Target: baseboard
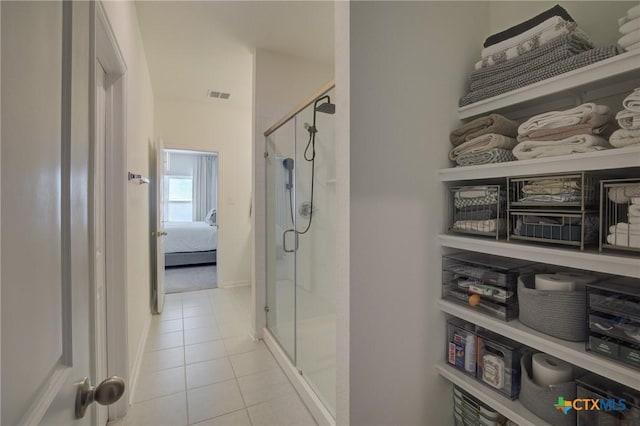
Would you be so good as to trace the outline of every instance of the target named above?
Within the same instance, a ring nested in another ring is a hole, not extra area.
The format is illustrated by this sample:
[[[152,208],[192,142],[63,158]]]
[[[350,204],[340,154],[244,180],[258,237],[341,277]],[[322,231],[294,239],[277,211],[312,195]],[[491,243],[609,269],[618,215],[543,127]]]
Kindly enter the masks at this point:
[[[249,280],[245,280],[247,281],[230,281],[223,283],[218,283],[218,287],[223,289],[228,288],[242,287],[251,285],[251,281]]]
[[[317,396],[313,390],[303,378],[284,352],[270,332],[266,327],[263,331],[263,340],[274,357],[289,379],[314,418],[319,426],[336,426],[336,421],[329,412]]]
[[[129,395],[129,405],[133,404],[135,392],[137,387],[137,383],[139,376],[147,340],[149,333],[151,323],[152,315],[148,315],[144,325],[142,335],[140,340],[138,346],[136,353],[136,357],[130,375],[131,378],[129,386],[130,390]]]

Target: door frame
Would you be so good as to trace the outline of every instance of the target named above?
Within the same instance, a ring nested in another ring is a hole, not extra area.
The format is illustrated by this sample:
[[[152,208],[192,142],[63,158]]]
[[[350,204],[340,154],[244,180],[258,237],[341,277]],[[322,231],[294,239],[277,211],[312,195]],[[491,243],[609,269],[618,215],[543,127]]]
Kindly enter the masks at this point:
[[[89,196],[90,204],[89,218],[91,226],[91,236],[95,234],[95,214],[92,201],[101,196],[105,201],[106,248],[105,255],[105,266],[106,326],[95,314],[99,308],[95,295],[96,289],[95,266],[91,266],[92,280],[92,292],[91,307],[94,314],[94,323],[92,329],[96,337],[92,342],[95,351],[101,335],[106,339],[106,354],[95,352],[93,374],[95,381],[101,381],[105,377],[97,377],[101,365],[106,365],[107,376],[117,375],[123,378],[128,385],[124,396],[116,403],[108,406],[108,419],[115,419],[126,416],[129,405],[129,396],[132,386],[129,368],[128,350],[127,287],[127,160],[126,110],[127,90],[127,66],[103,5],[101,1],[92,2],[92,21],[91,85],[90,114],[91,144]],[[95,147],[97,135],[96,116],[97,101],[95,91],[96,64],[98,60],[106,72],[105,102],[106,106],[106,130],[104,158],[95,158]],[[105,161],[105,185],[102,189],[95,186],[95,169],[94,161]],[[91,260],[96,261],[93,254]]]

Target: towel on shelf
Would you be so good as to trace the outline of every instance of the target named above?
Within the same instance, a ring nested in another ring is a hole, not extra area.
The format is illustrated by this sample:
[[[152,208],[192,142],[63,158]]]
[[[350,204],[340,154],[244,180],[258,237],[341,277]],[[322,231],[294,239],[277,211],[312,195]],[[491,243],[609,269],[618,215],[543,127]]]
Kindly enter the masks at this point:
[[[488,36],[483,45],[485,48],[503,41],[518,35],[531,29],[547,20],[555,16],[559,16],[568,21],[573,22],[574,20],[564,8],[558,5],[556,5],[551,8],[529,19],[495,34]]]
[[[630,204],[628,210],[628,216],[631,217],[640,217],[640,205],[638,204]]]
[[[459,230],[481,232],[489,233],[504,229],[504,219],[492,219],[490,220],[470,220],[456,221],[453,225],[453,229]]]
[[[631,202],[632,197],[640,197],[640,184],[627,184],[629,185],[611,187],[608,192],[608,199],[617,204],[625,204]],[[630,210],[629,215],[632,215]],[[639,211],[640,214],[640,208]]]
[[[465,142],[453,148],[450,152],[449,156],[451,160],[456,161],[457,157],[463,154],[468,154],[477,153],[489,150],[493,148],[501,148],[510,150],[517,145],[517,141],[513,138],[494,133],[491,133],[479,136]]]
[[[581,185],[579,181],[574,180],[550,179],[542,178],[544,179],[534,179],[530,180],[522,187],[521,192],[525,194],[533,195],[538,194],[551,194],[580,193]]]
[[[565,73],[605,60],[618,55],[621,51],[621,47],[614,45],[599,48],[595,48],[577,55],[536,70],[530,73],[524,72],[518,72],[504,77],[508,78],[501,83],[476,91],[471,91],[462,97],[459,101],[459,106],[461,107],[533,84],[556,76]]]
[[[618,19],[618,26],[622,26],[626,23],[638,17],[640,17],[640,5],[638,5],[631,8],[627,11],[626,15]]]
[[[499,114],[491,114],[487,116],[477,118],[450,132],[450,140],[453,145],[456,146],[482,135],[493,133],[515,138],[517,134],[518,123],[507,118]]]
[[[622,246],[625,247],[640,248],[640,235],[616,232],[615,234],[609,234],[607,237],[607,242],[612,245]]]
[[[619,32],[622,34],[627,34],[640,29],[640,17],[638,17],[631,20],[626,21],[624,24],[619,27]]]
[[[598,136],[590,135],[576,135],[565,139],[554,141],[524,141],[518,144],[513,150],[514,156],[520,160],[548,157],[596,151],[611,148],[605,139]]]
[[[640,129],[640,112],[630,111],[625,109],[618,112],[615,117],[617,121],[619,126],[623,129],[632,130],[636,129]]]
[[[634,145],[640,144],[640,129],[618,129],[610,135],[609,141],[612,146],[618,148]]]
[[[454,206],[459,209],[470,206],[477,206],[494,204],[498,203],[500,196],[495,188],[491,188],[484,186],[479,186],[477,187],[468,187],[454,192]]]
[[[633,92],[626,97],[625,98],[622,103],[625,109],[632,112],[636,112],[640,113],[640,88],[636,88]]]
[[[610,112],[609,108],[604,105],[598,105],[594,103],[585,103],[570,109],[559,111],[551,111],[536,115],[530,118],[521,124],[518,129],[519,136],[526,136],[535,131],[543,129],[552,129],[586,123],[590,120],[595,124],[600,123],[600,116],[607,116]]]
[[[624,35],[619,39],[617,43],[624,48],[626,48],[640,42],[640,30],[636,30]]]
[[[636,197],[631,197],[630,201],[632,204],[636,204],[640,205],[640,196]]]
[[[477,220],[484,220],[495,219],[497,216],[497,203],[492,205],[482,206],[471,206],[465,207],[456,211],[454,215],[454,221]]]
[[[640,224],[632,224],[621,222],[615,225],[609,226],[609,234],[618,233],[623,233],[636,234],[640,235]]]
[[[455,160],[458,166],[464,167],[469,166],[488,164],[509,162],[512,161],[516,161],[517,159],[512,153],[511,149],[493,148],[485,151],[461,154]]]
[[[602,115],[593,113],[584,118],[584,123],[568,126],[552,128],[546,128],[532,131],[526,135],[518,135],[518,141],[533,140],[543,141],[564,139],[575,135],[586,134],[599,135],[605,137],[612,129],[612,116],[609,114]]]
[[[476,90],[499,83],[504,80],[507,72],[512,73],[523,73],[530,72],[535,69],[539,69],[557,62],[579,54],[594,48],[591,43],[574,33],[571,33],[555,39],[549,43],[513,58],[489,67],[472,71],[470,78],[470,87],[472,91]]]
[[[623,48],[625,49],[624,50],[628,51],[637,50],[635,49],[640,49],[640,42],[639,42]]]
[[[540,202],[564,202],[562,203],[571,202],[577,202],[581,201],[582,197],[578,194],[569,192],[570,193],[562,193],[550,195],[551,194],[545,194],[533,195],[521,197],[518,201],[523,203]]]

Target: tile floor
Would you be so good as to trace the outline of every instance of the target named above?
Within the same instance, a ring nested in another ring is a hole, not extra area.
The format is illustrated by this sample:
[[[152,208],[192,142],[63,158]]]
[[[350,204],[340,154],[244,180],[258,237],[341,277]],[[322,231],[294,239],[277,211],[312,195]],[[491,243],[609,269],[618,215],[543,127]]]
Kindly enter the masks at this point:
[[[285,426],[304,426],[316,424],[298,395],[263,342],[253,342],[248,335],[250,316],[250,287],[231,289],[215,289],[166,295],[164,313],[153,317],[133,402],[127,417],[111,424],[115,426],[164,425]]]

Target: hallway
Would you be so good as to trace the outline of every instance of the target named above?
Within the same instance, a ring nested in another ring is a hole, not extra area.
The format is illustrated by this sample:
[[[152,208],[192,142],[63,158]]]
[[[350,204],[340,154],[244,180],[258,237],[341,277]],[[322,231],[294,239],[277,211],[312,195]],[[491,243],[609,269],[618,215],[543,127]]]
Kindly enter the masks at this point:
[[[126,418],[112,424],[118,426],[157,425],[315,425],[314,421],[291,384],[263,342],[253,342],[248,335],[250,316],[250,286],[228,289],[216,289],[166,295],[164,313],[153,317],[132,405]]]

